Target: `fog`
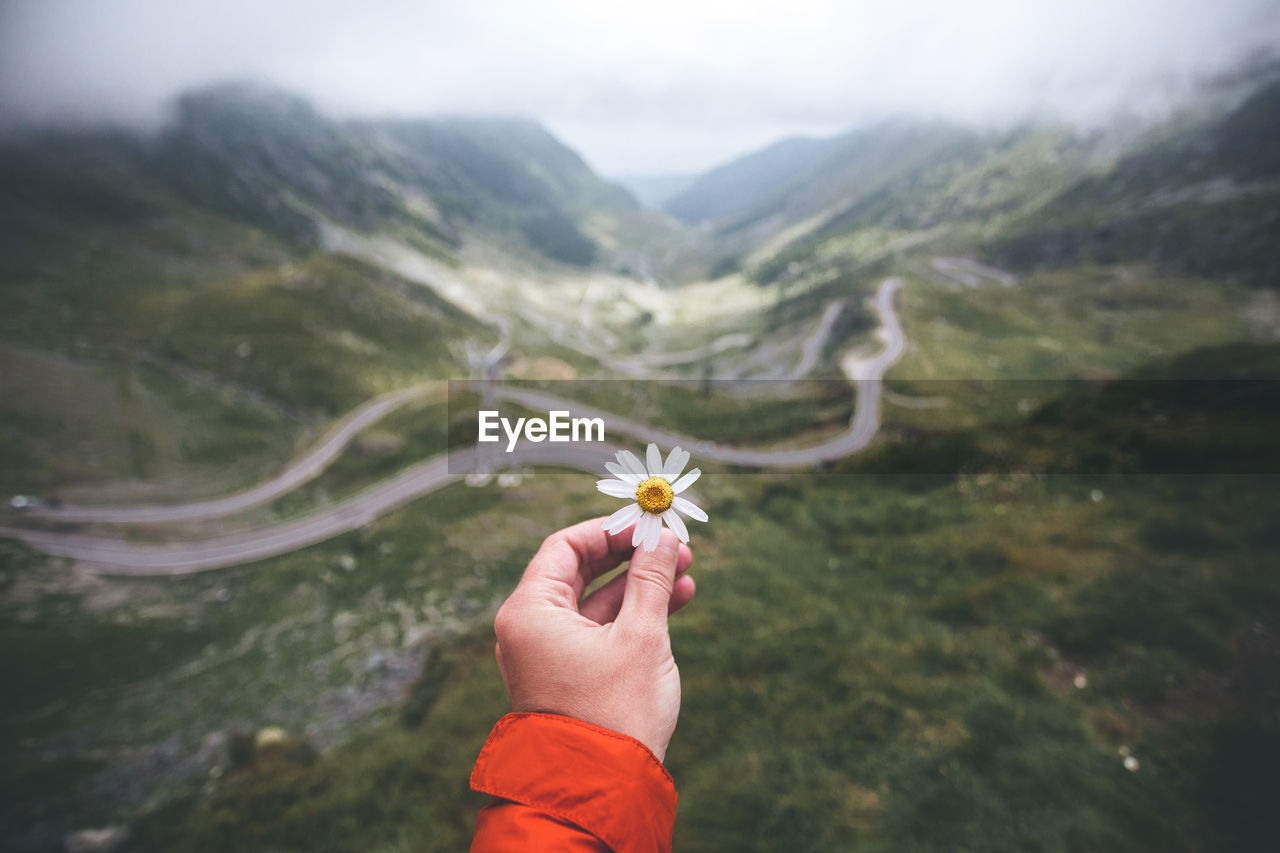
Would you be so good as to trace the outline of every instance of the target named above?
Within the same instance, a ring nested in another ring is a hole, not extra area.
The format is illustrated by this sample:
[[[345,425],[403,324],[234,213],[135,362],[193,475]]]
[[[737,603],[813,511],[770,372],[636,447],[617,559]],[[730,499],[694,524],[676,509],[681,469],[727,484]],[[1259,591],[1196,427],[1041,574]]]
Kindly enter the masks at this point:
[[[783,2],[653,0],[638,5],[552,0],[449,0],[445,2],[261,0],[0,0],[0,120],[7,126],[49,122],[157,123],[174,94],[198,85],[235,79],[263,80],[296,91],[335,115],[518,114],[539,118],[606,175],[697,171],[784,135],[833,133],[855,124],[891,115],[927,116],[990,124],[1041,116],[1091,122],[1119,110],[1147,113],[1168,109],[1204,78],[1280,45],[1280,5],[1270,0],[980,0],[966,2],[802,0]]]

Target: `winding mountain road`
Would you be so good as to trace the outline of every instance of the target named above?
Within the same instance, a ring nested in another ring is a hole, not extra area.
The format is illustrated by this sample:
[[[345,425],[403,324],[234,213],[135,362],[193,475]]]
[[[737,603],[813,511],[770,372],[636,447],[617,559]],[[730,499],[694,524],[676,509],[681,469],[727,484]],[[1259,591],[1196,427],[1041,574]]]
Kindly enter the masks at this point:
[[[425,395],[431,384],[415,386],[376,397],[349,413],[332,427],[319,443],[275,477],[251,488],[218,498],[182,504],[151,504],[124,506],[81,506],[69,504],[36,507],[26,511],[32,516],[65,522],[121,523],[150,523],[222,517],[265,503],[293,489],[320,474],[357,434],[406,402]]]
[[[247,563],[296,550],[363,526],[395,508],[459,480],[471,471],[489,468],[496,457],[502,465],[552,465],[599,473],[616,448],[605,444],[524,444],[508,455],[472,447],[424,461],[333,505],[282,523],[201,540],[153,544],[106,537],[15,527],[0,527],[0,537],[16,538],[45,553],[79,560],[90,572],[130,576],[181,575]],[[880,285],[873,303],[882,323],[878,333],[885,347],[869,359],[846,355],[841,365],[856,387],[855,409],[847,429],[820,444],[793,449],[759,449],[737,448],[683,436],[540,393],[497,386],[490,390],[495,396],[537,408],[568,410],[579,416],[604,417],[610,431],[665,445],[680,444],[698,458],[757,468],[801,468],[844,457],[867,447],[880,427],[881,377],[905,352],[905,335],[892,303],[903,282],[891,277]],[[234,512],[275,496],[315,475],[359,430],[421,390],[416,388],[378,398],[347,416],[324,441],[277,478],[235,495],[188,505],[118,508],[135,515],[131,522],[207,517],[211,507]],[[98,521],[111,520],[109,508],[70,508],[66,511],[101,511]],[[64,521],[71,518],[45,513]]]
[[[855,409],[847,429],[822,443],[801,448],[763,449],[740,448],[682,435],[541,392],[495,385],[487,390],[492,398],[508,400],[535,410],[566,410],[574,417],[603,418],[609,433],[620,434],[666,446],[679,445],[694,454],[696,458],[755,468],[778,469],[807,467],[841,458],[864,449],[876,435],[880,422],[882,376],[905,352],[905,334],[893,306],[894,297],[903,285],[899,278],[890,278],[882,283],[875,298],[875,308],[882,321],[878,334],[885,344],[881,352],[867,359],[847,356],[841,366],[856,388]]]
[[[802,346],[801,356],[787,378],[797,380],[809,374],[817,364],[836,321],[844,309],[844,302],[837,300],[827,306],[814,332],[807,336]]]
[[[0,527],[0,536],[10,536],[51,555],[76,559],[91,573],[119,576],[175,576],[239,565],[298,550],[364,526],[398,507],[459,480],[476,467],[480,455],[473,447],[422,462],[334,505],[281,523],[200,540],[165,543],[137,543],[115,538],[26,529]],[[525,445],[507,457],[507,464],[565,466],[598,473],[617,448],[601,444],[587,448],[570,445]]]

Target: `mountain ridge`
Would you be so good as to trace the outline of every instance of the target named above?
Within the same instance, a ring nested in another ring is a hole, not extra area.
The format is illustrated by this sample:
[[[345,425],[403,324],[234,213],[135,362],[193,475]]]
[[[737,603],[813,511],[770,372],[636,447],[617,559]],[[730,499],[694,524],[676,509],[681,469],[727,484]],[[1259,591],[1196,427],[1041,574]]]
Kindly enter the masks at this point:
[[[190,205],[253,224],[302,249],[319,247],[318,217],[361,231],[396,229],[433,253],[446,255],[460,248],[465,234],[517,244],[552,261],[581,266],[594,262],[599,245],[581,230],[582,220],[601,209],[620,216],[638,215],[639,207],[625,190],[598,177],[581,158],[532,119],[443,117],[410,120],[337,120],[326,117],[304,99],[283,90],[247,83],[227,83],[187,92],[175,99],[169,123],[154,131],[33,129],[7,134],[0,144],[10,203],[48,203],[47,188],[20,174],[36,172],[43,180],[93,188],[101,204],[113,195],[123,204],[139,200],[138,186],[153,196],[171,192]],[[102,171],[94,147],[107,140],[115,151],[115,161]],[[58,149],[58,158],[49,162],[49,146]]]
[[[1277,148],[1267,142],[1280,132],[1280,74],[1269,66],[1153,125],[1118,124],[1094,128],[1035,123],[999,130],[982,130],[938,122],[895,120],[869,125],[821,140],[799,138],[763,148],[710,170],[665,206],[669,213],[709,228],[718,242],[704,267],[713,278],[740,271],[761,284],[774,283],[797,263],[823,255],[863,266],[896,251],[905,239],[913,246],[933,245],[937,254],[976,252],[993,263],[1022,271],[1078,262],[1152,261],[1169,272],[1240,275],[1259,285],[1280,282],[1280,261],[1267,234],[1277,228]]]
[[[773,143],[755,152],[744,155],[712,169],[693,179],[690,185],[663,204],[665,210],[683,221],[693,224],[720,219],[734,210],[749,206],[790,180],[812,170],[816,165],[812,159],[821,157],[821,152],[830,142],[809,137],[791,137]]]

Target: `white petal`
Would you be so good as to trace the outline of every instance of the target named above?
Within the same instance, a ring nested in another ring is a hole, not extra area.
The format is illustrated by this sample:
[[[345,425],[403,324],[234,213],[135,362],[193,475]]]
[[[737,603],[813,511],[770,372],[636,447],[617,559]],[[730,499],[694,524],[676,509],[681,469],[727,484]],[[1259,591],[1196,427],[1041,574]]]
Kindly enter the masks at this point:
[[[703,522],[708,521],[708,515],[700,508],[685,498],[675,497],[673,504],[674,508],[685,515],[695,520]]]
[[[620,465],[613,462],[605,462],[605,468],[619,480],[634,487],[638,486],[643,479],[639,474],[635,474],[628,471]]]
[[[644,551],[650,552],[654,551],[659,543],[663,527],[661,517],[657,515],[647,514],[656,522],[646,529],[643,544]]]
[[[677,446],[673,448],[668,456],[663,469],[663,476],[670,482],[674,482],[681,473],[689,460],[690,456],[688,452]]]
[[[682,542],[689,542],[689,536],[687,528],[683,521],[675,510],[670,508],[662,513],[662,518]]]
[[[626,450],[620,450],[616,455],[620,464],[628,471],[638,476],[642,479],[648,476],[644,466],[635,454]]]
[[[643,513],[641,519],[636,523],[633,534],[632,541],[632,546],[636,548],[642,541],[646,541],[651,529],[656,526],[660,536],[661,525],[661,521],[658,516],[648,513]]]
[[[672,485],[673,492],[678,495],[684,491],[696,481],[700,477],[701,473],[700,468],[693,468]]]
[[[661,477],[663,472],[662,457],[660,452],[655,444],[650,443],[647,449],[646,456],[648,476],[653,477]]]
[[[636,503],[630,503],[615,512],[603,522],[604,529],[611,534],[620,532],[638,521],[643,512]]]
[[[610,479],[597,480],[597,488],[600,492],[613,497],[635,499],[636,488],[620,480]]]

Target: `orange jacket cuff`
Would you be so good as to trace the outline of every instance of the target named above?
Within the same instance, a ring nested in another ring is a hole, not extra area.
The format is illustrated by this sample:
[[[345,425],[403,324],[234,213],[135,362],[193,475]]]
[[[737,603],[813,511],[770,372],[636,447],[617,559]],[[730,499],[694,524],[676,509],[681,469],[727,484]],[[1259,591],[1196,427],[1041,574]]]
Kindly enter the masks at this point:
[[[498,721],[480,753],[471,776],[471,789],[536,809],[573,824],[594,835],[618,853],[647,853],[670,850],[677,799],[672,779],[656,756],[637,739],[569,717],[537,713],[510,713]]]

